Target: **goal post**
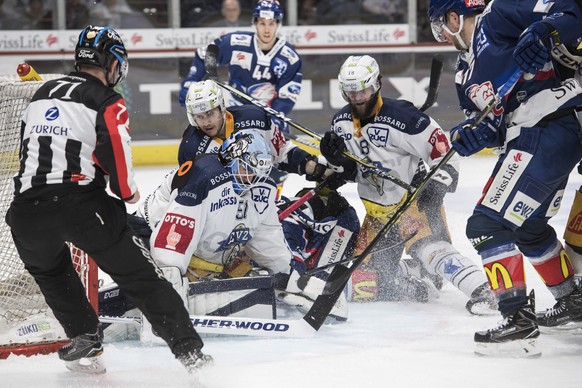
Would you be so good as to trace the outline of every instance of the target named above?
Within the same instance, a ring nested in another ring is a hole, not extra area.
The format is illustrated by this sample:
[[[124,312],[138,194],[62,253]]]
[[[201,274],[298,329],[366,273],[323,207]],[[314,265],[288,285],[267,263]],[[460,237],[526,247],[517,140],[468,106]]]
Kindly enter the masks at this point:
[[[16,76],[0,76],[0,359],[6,358],[11,354],[25,355],[46,354],[53,352],[68,341],[64,332],[52,314],[31,275],[26,271],[14,245],[9,227],[4,220],[13,197],[13,177],[19,168],[19,157],[21,122],[22,115],[34,94],[44,81],[22,81]],[[76,269],[84,285],[91,303],[97,311],[98,296],[98,268],[82,250],[70,245],[72,258]],[[46,80],[63,77],[59,74],[43,74],[41,79]]]

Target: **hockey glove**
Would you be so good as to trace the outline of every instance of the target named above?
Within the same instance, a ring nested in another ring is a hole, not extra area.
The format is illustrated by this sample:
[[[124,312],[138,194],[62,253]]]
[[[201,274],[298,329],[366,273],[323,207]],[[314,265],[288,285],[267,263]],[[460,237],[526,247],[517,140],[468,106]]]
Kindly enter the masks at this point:
[[[300,174],[305,175],[306,181],[319,181],[323,180],[325,173],[328,168],[326,165],[319,163],[316,156],[312,155],[308,155],[302,162],[300,165]],[[311,173],[306,172],[308,170],[307,166],[309,162],[313,162],[314,165]]]
[[[550,59],[552,54],[550,52],[552,47],[559,44],[559,34],[551,24],[544,22],[536,22],[523,32],[518,41],[514,53],[514,58],[519,68],[525,73],[535,74],[537,71],[541,70]]]
[[[347,150],[344,139],[333,132],[327,131],[320,142],[320,150],[322,154],[326,159],[330,167],[344,179],[349,180],[353,179],[355,177],[356,167],[356,163],[342,154]]]
[[[477,126],[473,128],[476,118],[471,118],[459,124],[450,130],[451,143],[452,147],[462,156],[469,156],[474,154],[487,147],[494,147],[498,138],[498,131],[490,120],[486,118],[480,122]]]
[[[273,126],[278,128],[285,134],[289,134],[289,127],[287,123],[283,120],[280,119],[276,117],[272,117],[271,120],[273,124]]]

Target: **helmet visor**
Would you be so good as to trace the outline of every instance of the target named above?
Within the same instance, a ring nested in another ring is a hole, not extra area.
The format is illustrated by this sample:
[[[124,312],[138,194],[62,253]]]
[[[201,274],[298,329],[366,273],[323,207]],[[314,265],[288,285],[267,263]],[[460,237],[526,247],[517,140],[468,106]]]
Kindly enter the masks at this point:
[[[446,16],[444,15],[439,16],[439,17],[431,19],[431,27],[432,33],[436,41],[441,43],[448,42],[443,32],[445,31],[449,32],[448,27],[446,27]]]

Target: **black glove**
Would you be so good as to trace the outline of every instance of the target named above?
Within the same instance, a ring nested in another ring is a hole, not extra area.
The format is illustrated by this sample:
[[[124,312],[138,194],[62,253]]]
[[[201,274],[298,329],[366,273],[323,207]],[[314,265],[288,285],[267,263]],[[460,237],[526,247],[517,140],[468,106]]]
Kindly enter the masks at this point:
[[[319,181],[323,180],[323,175],[324,177],[325,172],[328,168],[326,165],[319,163],[316,156],[312,155],[308,155],[302,162],[300,166],[300,174],[305,175],[306,181]],[[309,161],[313,161],[316,164],[313,172],[309,175],[306,171],[306,166]]]
[[[344,155],[342,154],[347,148],[344,139],[333,132],[327,131],[320,142],[320,150],[322,154],[326,159],[330,167],[337,173],[339,173],[342,179],[351,180],[355,177],[356,167],[356,163]]]
[[[419,195],[417,199],[418,208],[421,212],[431,207],[440,207],[443,202],[443,198],[447,192],[455,192],[458,180],[458,171],[454,169],[451,165],[445,165],[439,170],[427,184],[424,190]]]

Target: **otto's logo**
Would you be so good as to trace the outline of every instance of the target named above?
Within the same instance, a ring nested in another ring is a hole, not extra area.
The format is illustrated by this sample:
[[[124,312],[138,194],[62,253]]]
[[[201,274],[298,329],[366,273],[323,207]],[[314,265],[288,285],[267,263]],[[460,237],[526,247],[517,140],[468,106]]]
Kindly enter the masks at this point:
[[[45,113],[45,119],[49,120],[47,121],[52,121],[58,118],[59,116],[59,111],[57,107],[51,107],[53,108],[49,108]]]

